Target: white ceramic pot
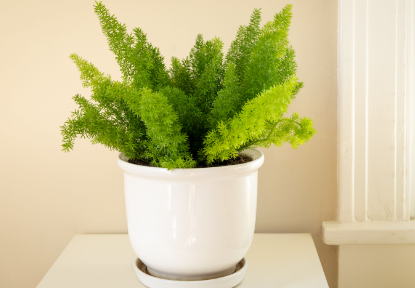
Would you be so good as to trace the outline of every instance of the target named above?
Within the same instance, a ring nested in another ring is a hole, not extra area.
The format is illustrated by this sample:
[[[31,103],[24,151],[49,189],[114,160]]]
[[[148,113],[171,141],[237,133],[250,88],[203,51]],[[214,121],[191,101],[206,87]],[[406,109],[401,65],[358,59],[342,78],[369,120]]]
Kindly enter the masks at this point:
[[[129,238],[136,254],[147,267],[149,273],[160,278],[179,280],[193,280],[212,279],[228,275],[234,272],[236,264],[243,258],[251,244],[255,228],[257,197],[257,181],[258,169],[262,166],[264,159],[262,152],[254,149],[244,151],[255,159],[248,163],[221,167],[168,170],[164,168],[142,166],[129,163],[124,155],[120,154],[117,163],[124,172],[124,184]]]

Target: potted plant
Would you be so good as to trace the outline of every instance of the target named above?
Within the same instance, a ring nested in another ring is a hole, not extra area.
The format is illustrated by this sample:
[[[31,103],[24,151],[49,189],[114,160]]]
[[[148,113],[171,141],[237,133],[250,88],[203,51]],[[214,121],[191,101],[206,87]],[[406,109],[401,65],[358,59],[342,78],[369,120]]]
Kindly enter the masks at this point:
[[[284,116],[290,103],[303,85],[296,77],[295,53],[287,39],[292,14],[289,4],[271,20],[260,28],[261,12],[257,9],[253,11],[249,24],[240,28],[226,55],[222,53],[224,43],[218,38],[206,41],[199,34],[189,56],[182,60],[172,57],[170,70],[165,68],[164,59],[159,50],[147,41],[146,33],[136,27],[131,34],[100,1],[94,6],[110,48],[115,54],[123,75],[122,81],[116,81],[76,54],[70,56],[80,70],[83,86],[92,89],[91,101],[79,95],[72,97],[79,107],[61,128],[64,151],[72,150],[76,136],[89,138],[95,143],[101,143],[110,149],[119,151],[118,164],[124,172],[126,206],[129,237],[133,248],[152,276],[176,280],[202,280],[223,277],[234,272],[236,264],[243,258],[251,243],[255,227],[257,188],[257,171],[263,162],[264,156],[256,147],[280,146],[287,141],[294,149],[314,136],[312,120],[300,117],[295,113],[289,117]]]

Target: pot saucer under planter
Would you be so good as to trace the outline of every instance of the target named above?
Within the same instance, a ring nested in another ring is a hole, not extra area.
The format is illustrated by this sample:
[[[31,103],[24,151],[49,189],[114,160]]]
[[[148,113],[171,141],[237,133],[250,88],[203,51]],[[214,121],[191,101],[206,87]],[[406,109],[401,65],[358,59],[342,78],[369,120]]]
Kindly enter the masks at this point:
[[[150,275],[145,264],[138,258],[137,259],[134,264],[134,269],[141,283],[150,288],[232,288],[238,285],[242,281],[245,274],[247,270],[248,265],[248,261],[244,258],[236,265],[236,270],[231,274],[227,276],[217,278],[208,280],[196,280],[192,281],[176,280],[170,280],[166,279],[158,278],[154,276]]]
[[[251,244],[254,235],[256,216],[258,169],[262,166],[264,159],[262,152],[253,149],[242,152],[251,156],[254,161],[235,165],[215,167],[168,170],[164,168],[151,167],[132,164],[123,154],[119,154],[118,164],[124,172],[124,185],[129,239],[135,253],[146,266],[151,275],[173,281],[186,279],[200,283],[208,279],[224,279],[235,271],[237,264],[243,259]]]

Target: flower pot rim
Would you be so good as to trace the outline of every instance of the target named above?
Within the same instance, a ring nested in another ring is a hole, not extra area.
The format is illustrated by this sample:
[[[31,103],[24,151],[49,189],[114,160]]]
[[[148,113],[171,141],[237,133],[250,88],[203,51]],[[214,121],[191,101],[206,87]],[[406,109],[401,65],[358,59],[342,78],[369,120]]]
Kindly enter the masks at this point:
[[[117,160],[118,166],[126,173],[132,175],[141,176],[174,178],[178,179],[184,177],[196,177],[200,176],[204,177],[208,176],[217,177],[223,177],[235,175],[240,175],[257,170],[261,167],[264,161],[264,155],[260,150],[254,149],[248,149],[243,151],[243,153],[250,155],[254,160],[246,163],[232,165],[212,167],[194,168],[180,168],[172,170],[165,168],[146,166],[129,163],[128,158],[123,153],[119,153]]]

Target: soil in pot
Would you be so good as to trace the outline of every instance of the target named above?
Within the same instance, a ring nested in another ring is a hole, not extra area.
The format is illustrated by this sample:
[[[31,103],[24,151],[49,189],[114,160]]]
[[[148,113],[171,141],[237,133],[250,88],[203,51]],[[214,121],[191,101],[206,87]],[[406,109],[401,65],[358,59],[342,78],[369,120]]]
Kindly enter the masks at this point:
[[[194,168],[205,168],[214,167],[227,166],[240,164],[247,163],[253,161],[252,157],[246,154],[239,154],[236,158],[227,160],[222,162],[216,162],[209,165],[208,165],[204,162],[197,164],[199,165]],[[134,164],[143,166],[156,167],[144,161],[137,159],[128,159],[128,162]]]

